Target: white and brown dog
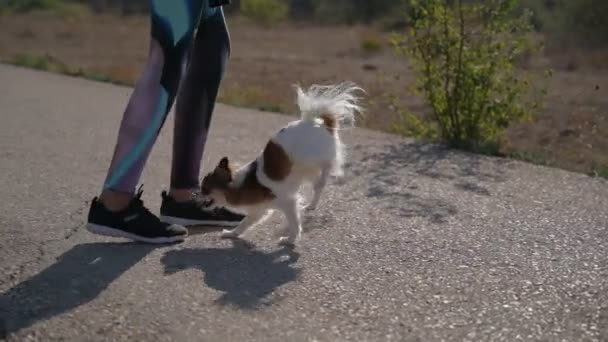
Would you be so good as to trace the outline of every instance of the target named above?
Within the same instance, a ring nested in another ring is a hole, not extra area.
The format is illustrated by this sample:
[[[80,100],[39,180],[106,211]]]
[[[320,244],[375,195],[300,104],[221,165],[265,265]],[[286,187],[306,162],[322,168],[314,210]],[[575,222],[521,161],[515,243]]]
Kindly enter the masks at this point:
[[[319,202],[322,191],[326,184],[330,175],[343,176],[344,152],[339,133],[345,122],[354,123],[355,114],[363,112],[354,93],[363,90],[351,83],[327,86],[313,85],[307,90],[297,87],[297,101],[301,114],[300,120],[291,122],[277,132],[268,142],[258,157],[234,171],[227,157],[222,158],[214,170],[205,176],[201,184],[202,195],[212,198],[216,204],[246,210],[247,216],[235,229],[223,231],[222,237],[235,238],[241,235],[249,228],[265,219],[275,210],[282,211],[286,218],[288,235],[280,238],[279,243],[283,245],[294,245],[302,230],[301,222],[299,189],[307,182],[313,185],[314,195],[306,209],[310,210],[315,209]]]

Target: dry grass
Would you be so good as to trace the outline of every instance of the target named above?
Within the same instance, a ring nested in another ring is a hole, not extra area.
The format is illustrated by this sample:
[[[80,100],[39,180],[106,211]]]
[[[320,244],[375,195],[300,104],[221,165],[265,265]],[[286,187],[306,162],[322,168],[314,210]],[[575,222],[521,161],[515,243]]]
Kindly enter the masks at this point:
[[[295,109],[292,85],[341,81],[347,79],[357,82],[367,89],[369,98],[377,100],[386,92],[401,94],[401,100],[411,111],[426,111],[422,100],[406,92],[406,88],[414,79],[407,64],[391,55],[390,49],[381,46],[389,38],[386,34],[364,27],[312,27],[285,23],[274,29],[259,28],[240,18],[229,18],[229,23],[233,50],[226,77],[221,90],[221,101],[241,106],[292,113]],[[533,161],[589,173],[605,174],[608,166],[608,99],[605,95],[608,88],[608,71],[587,62],[599,59],[596,55],[586,61],[580,54],[571,53],[576,64],[575,68],[568,68],[567,59],[561,54],[552,63],[559,68],[551,81],[545,110],[534,123],[514,126],[509,131],[503,152]],[[18,16],[0,16],[0,59],[13,62],[16,56],[49,56],[81,74],[102,76],[132,84],[137,78],[145,61],[148,45],[148,19],[144,17],[86,16],[59,18],[46,14],[36,13]],[[397,116],[391,108],[378,101],[367,102],[366,126],[375,129],[389,130],[397,121]],[[545,66],[551,61],[541,60],[531,65]]]

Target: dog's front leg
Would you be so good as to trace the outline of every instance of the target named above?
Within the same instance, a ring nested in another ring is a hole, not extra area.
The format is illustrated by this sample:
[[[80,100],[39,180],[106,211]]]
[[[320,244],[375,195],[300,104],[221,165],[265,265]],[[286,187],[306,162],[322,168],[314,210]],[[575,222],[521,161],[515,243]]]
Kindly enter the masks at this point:
[[[239,224],[238,226],[231,230],[226,229],[222,231],[221,238],[236,238],[243,234],[244,232],[267,216],[269,210],[256,210],[250,212]]]
[[[288,236],[284,236],[279,239],[279,245],[295,245],[295,241],[300,235],[302,230],[300,213],[299,210],[297,200],[293,198],[288,199],[281,199],[279,203],[280,208],[283,212],[287,221],[287,230]]]

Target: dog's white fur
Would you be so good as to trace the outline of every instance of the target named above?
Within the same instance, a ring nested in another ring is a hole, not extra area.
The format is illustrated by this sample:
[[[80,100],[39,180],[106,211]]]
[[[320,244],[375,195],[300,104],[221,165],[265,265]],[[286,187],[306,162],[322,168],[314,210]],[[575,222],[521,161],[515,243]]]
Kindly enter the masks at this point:
[[[234,230],[223,230],[222,237],[238,237],[251,227],[267,218],[275,210],[283,211],[287,221],[286,230],[288,234],[280,238],[279,243],[285,245],[293,245],[302,232],[300,198],[299,193],[301,186],[308,182],[313,185],[314,193],[311,201],[304,209],[314,210],[319,203],[321,194],[330,176],[343,176],[344,148],[339,135],[339,130],[348,124],[354,124],[356,114],[363,112],[354,93],[363,90],[352,83],[347,82],[336,85],[323,86],[314,85],[305,90],[297,86],[297,103],[301,114],[301,118],[288,124],[277,132],[270,140],[281,146],[288,156],[292,164],[288,177],[280,181],[273,181],[264,172],[264,159],[262,153],[257,157],[257,176],[259,183],[271,190],[276,197],[272,200],[240,208],[247,211],[247,216]],[[235,171],[233,185],[239,187],[247,174],[251,162]],[[324,125],[321,115],[327,115],[336,120],[337,126],[333,132]],[[228,205],[224,200],[219,203]]]

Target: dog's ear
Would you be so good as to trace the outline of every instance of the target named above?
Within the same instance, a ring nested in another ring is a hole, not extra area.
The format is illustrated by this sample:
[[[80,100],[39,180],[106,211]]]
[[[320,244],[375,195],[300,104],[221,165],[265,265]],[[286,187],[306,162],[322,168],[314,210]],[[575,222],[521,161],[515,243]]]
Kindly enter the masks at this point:
[[[230,168],[229,161],[227,157],[223,157],[220,161],[217,167],[218,169],[229,170],[230,170]]]
[[[216,179],[222,181],[220,182],[228,183],[232,181],[232,169],[230,165],[230,163],[227,157],[223,157],[218,164],[214,171],[214,175],[216,176]]]

